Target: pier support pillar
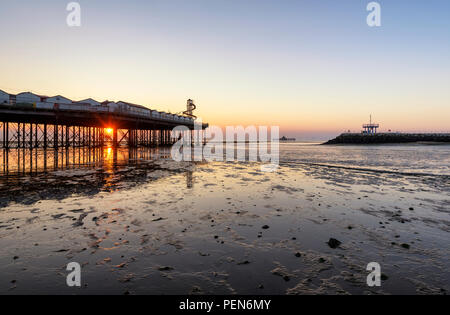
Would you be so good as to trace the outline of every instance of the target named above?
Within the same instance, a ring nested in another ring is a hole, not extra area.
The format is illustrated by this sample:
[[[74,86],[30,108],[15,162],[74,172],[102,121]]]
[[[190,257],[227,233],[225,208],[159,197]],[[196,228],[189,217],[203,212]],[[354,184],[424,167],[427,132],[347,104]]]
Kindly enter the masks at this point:
[[[43,137],[43,147],[46,148],[47,148],[47,124],[44,124]]]
[[[56,123],[54,126],[54,137],[53,135],[54,147],[56,149],[58,149],[58,126]]]
[[[117,147],[118,143],[118,132],[117,128],[114,128],[113,131],[113,147]]]

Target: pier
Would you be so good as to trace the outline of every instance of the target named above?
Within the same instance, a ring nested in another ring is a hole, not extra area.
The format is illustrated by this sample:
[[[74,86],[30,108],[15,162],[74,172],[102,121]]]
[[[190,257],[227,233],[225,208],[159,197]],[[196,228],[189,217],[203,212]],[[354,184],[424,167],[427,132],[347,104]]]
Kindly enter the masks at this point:
[[[175,126],[184,126],[187,131],[190,141],[204,141],[204,131],[209,124],[197,124],[192,113],[193,105],[192,100],[188,100],[188,110],[181,115],[155,111],[140,105],[123,102],[116,103],[107,101],[100,103],[90,99],[78,102],[73,102],[63,97],[59,98],[66,102],[55,101],[56,97],[43,97],[27,92],[20,99],[21,95],[9,95],[1,91],[6,96],[4,101],[0,102],[0,146],[7,149],[12,148],[56,148],[67,147],[101,147],[105,145],[110,145],[114,146],[127,145],[131,147],[171,145],[178,140],[172,131]]]

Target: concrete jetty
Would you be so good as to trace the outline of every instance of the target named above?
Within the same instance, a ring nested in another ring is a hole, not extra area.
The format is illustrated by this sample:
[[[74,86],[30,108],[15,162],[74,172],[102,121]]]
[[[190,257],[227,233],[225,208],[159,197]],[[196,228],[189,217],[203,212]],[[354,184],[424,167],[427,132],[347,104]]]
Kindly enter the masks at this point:
[[[374,134],[358,133],[343,133],[337,137],[326,142],[323,144],[376,144],[399,143],[429,142],[446,143],[450,143],[450,133],[378,133]]]

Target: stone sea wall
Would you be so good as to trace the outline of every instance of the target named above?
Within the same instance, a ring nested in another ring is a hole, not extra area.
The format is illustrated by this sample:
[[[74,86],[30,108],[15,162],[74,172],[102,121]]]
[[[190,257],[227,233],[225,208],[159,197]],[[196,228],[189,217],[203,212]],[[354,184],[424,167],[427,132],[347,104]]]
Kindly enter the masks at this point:
[[[323,144],[374,144],[397,143],[427,142],[450,142],[450,133],[424,133],[420,134],[398,133],[380,133],[372,135],[365,134],[359,133],[343,133],[337,137]]]

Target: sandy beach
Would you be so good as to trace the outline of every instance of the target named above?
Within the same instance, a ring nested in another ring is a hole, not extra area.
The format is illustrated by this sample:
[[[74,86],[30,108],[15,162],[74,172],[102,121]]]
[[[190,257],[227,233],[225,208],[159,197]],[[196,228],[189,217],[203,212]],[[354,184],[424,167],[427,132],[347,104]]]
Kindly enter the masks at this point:
[[[178,163],[169,159],[166,152],[156,149],[131,159],[121,151],[114,163],[107,158],[100,162],[27,174],[2,175],[0,186],[0,293],[5,294],[47,293],[56,294],[351,294],[444,294],[449,292],[450,177],[436,165],[437,173],[392,171],[392,167],[356,169],[342,165],[326,165],[316,156],[316,161],[292,160],[302,147],[295,145],[281,146],[280,168],[275,172],[262,172],[259,163],[216,162]],[[69,262],[78,262],[82,267],[82,288],[71,288],[66,285],[66,267]],[[378,262],[382,269],[382,287],[367,287],[368,262]],[[328,243],[331,238],[340,241],[337,247]],[[399,151],[417,150],[412,147],[400,147]],[[347,150],[336,147],[324,150]],[[325,149],[308,148],[316,152]]]

